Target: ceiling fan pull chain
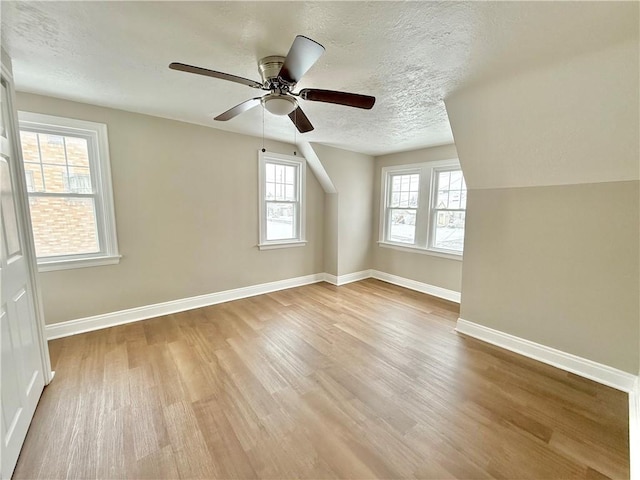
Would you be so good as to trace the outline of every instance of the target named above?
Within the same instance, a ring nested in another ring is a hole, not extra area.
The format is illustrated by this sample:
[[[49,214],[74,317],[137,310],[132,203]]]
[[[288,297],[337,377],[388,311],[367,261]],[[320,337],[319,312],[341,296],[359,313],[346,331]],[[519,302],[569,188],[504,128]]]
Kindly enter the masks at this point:
[[[262,108],[263,111],[262,116],[262,152],[264,153],[266,151],[264,146],[265,132],[265,108],[263,103]]]
[[[296,156],[297,154],[296,150],[297,144],[297,107],[295,111],[294,109],[294,148],[293,155]]]

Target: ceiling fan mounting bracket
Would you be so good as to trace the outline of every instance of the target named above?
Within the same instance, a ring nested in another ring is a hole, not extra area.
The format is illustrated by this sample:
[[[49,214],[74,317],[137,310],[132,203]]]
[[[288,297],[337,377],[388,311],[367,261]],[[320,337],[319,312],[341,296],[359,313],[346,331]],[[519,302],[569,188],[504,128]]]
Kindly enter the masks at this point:
[[[291,86],[283,82],[279,75],[280,72],[286,58],[282,56],[268,56],[259,60],[258,64],[258,68],[262,81],[264,89],[273,90],[280,90],[283,94],[282,90],[288,91]]]

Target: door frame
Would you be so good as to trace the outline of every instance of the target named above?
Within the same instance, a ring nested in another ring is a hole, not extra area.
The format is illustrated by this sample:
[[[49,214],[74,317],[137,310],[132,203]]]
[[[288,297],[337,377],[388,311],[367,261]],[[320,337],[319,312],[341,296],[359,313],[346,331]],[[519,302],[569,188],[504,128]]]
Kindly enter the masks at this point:
[[[53,378],[54,374],[51,369],[49,352],[45,329],[44,312],[41,294],[38,281],[38,272],[33,233],[29,209],[25,175],[19,132],[17,112],[15,105],[15,90],[10,58],[2,48],[0,75],[8,83],[7,96],[11,123],[10,134],[14,152],[12,158],[15,164],[11,166],[16,178],[15,203],[21,228],[24,233],[25,255],[29,270],[29,281],[33,297],[40,354],[45,386],[49,384]]]

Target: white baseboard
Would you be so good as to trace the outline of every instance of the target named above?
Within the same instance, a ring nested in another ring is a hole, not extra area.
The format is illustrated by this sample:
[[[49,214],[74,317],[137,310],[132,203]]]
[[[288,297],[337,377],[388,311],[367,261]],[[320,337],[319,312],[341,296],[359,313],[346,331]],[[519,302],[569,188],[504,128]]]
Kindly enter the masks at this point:
[[[342,285],[362,280],[369,278],[371,278],[371,270],[366,270],[357,272],[341,275],[338,278],[338,285]]]
[[[156,317],[216,304],[314,283],[324,281],[324,274],[321,273],[277,281],[192,297],[133,308],[115,312],[46,325],[45,329],[48,340],[64,337]]]
[[[338,277],[335,275],[327,273],[324,273],[323,275],[323,279],[324,281],[333,285],[338,285]]]
[[[456,327],[456,331],[461,333],[553,366],[625,392],[631,392],[638,381],[638,376],[593,361],[496,330],[459,318]]]
[[[460,293],[397,276],[374,270],[366,270],[338,276],[326,273],[315,274],[229,290],[149,305],[88,317],[47,325],[44,329],[49,340],[92,331],[188,310],[244,298],[323,281],[339,286],[373,277],[377,279],[459,303]]]
[[[366,270],[338,276],[326,273],[324,275],[324,281],[339,286],[369,278],[373,278],[426,294],[445,299],[456,303],[460,303],[460,293],[455,291],[417,281],[403,277],[376,270]]]
[[[380,271],[375,270],[371,270],[371,277],[383,281],[407,288],[413,290],[448,300],[456,303],[460,303],[461,296],[460,292],[455,291],[417,281]]]
[[[324,273],[324,281],[325,281],[334,285],[339,286],[369,278],[371,278],[371,270],[365,270],[363,271],[355,272],[338,276],[328,273]]]
[[[629,394],[629,436],[630,460],[630,480],[640,480],[640,378],[637,378],[634,387]]]

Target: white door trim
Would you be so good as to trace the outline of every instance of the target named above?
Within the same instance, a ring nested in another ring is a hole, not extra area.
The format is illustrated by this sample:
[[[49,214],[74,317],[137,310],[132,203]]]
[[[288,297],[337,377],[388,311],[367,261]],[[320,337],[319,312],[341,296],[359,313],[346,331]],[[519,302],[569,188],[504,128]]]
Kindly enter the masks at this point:
[[[12,134],[12,142],[15,147],[15,166],[19,180],[17,186],[17,200],[18,220],[24,233],[25,255],[29,269],[30,284],[34,303],[36,320],[36,330],[40,346],[42,369],[45,385],[49,384],[53,378],[53,373],[51,369],[50,358],[45,327],[45,321],[42,297],[37,279],[38,272],[34,241],[27,197],[27,191],[22,154],[19,132],[19,127],[15,104],[15,97],[14,88],[8,89],[9,110],[15,113],[12,115],[13,123],[11,130]],[[0,69],[1,74],[12,86],[14,81],[9,57],[2,50]]]

